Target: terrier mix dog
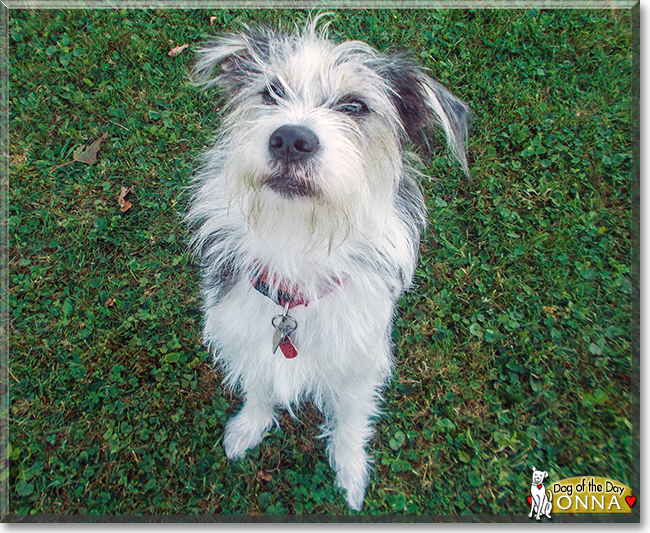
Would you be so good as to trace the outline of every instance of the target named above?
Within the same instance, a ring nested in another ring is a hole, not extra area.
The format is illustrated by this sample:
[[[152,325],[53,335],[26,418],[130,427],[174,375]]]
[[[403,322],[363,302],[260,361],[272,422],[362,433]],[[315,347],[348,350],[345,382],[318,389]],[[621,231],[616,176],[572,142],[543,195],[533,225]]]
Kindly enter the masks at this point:
[[[391,350],[391,331],[397,298],[409,287],[416,265],[421,232],[425,225],[426,209],[406,142],[426,145],[426,128],[440,125],[452,151],[469,177],[465,148],[470,112],[468,107],[403,55],[385,55],[361,42],[332,43],[314,20],[291,36],[266,27],[221,37],[201,50],[192,74],[194,85],[223,87],[229,102],[216,144],[205,153],[203,165],[196,176],[188,220],[193,229],[193,248],[202,266],[204,309],[203,339],[224,371],[226,383],[244,393],[243,409],[225,427],[224,448],[229,460],[241,459],[276,422],[275,408],[288,409],[310,399],[324,415],[323,437],[327,437],[327,452],[339,486],[345,490],[348,506],[357,510],[362,507],[370,470],[366,445],[372,435],[382,390],[395,367]]]

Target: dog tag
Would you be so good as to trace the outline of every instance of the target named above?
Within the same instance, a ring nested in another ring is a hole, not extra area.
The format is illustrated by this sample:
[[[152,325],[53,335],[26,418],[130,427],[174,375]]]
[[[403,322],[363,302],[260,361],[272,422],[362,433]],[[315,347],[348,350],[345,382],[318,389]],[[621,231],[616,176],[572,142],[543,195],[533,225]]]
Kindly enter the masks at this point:
[[[293,345],[290,338],[287,336],[285,340],[279,344],[279,346],[285,358],[290,359],[297,357],[297,350]]]
[[[275,333],[273,339],[273,352],[271,353],[275,354],[279,346],[282,341],[282,334],[281,330],[277,329]]]
[[[273,353],[275,353],[279,346],[285,357],[292,358],[296,356],[297,352],[289,337],[292,332],[296,330],[297,326],[296,320],[292,317],[288,315],[288,305],[286,305],[283,315],[276,315],[272,320],[272,325],[276,330],[273,339]]]

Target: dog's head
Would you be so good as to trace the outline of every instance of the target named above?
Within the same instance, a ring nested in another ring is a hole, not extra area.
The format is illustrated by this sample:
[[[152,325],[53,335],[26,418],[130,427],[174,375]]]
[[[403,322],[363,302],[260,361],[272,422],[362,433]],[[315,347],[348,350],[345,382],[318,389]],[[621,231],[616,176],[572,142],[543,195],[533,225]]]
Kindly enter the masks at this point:
[[[532,477],[532,483],[535,484],[542,484],[545,478],[549,476],[547,471],[542,471],[538,470],[534,467],[532,467],[533,472]]]
[[[436,124],[444,130],[449,146],[469,177],[465,148],[470,113],[468,107],[442,86],[424,74],[420,67],[404,56],[379,53],[365,43],[352,41],[336,44],[316,29],[317,17],[301,32],[286,34],[268,28],[250,29],[242,33],[222,36],[201,50],[191,76],[196,85],[223,87],[228,98],[227,112],[218,143],[211,155],[212,160],[220,160],[230,197],[241,201],[250,218],[259,223],[265,210],[278,214],[287,211],[297,212],[301,209],[313,222],[323,214],[345,224],[347,232],[361,214],[393,201],[403,172],[406,141],[427,147],[427,128]]]

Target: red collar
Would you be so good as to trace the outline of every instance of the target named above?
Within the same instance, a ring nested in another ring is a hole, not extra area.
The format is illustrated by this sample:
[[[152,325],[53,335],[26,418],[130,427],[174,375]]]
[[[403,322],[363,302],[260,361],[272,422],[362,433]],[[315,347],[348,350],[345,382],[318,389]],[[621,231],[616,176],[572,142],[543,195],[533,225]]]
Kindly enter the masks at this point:
[[[268,270],[264,269],[251,279],[251,283],[256,290],[274,301],[283,308],[289,302],[289,309],[301,305],[307,306],[309,303],[305,296],[300,291],[298,287],[294,284],[290,284],[281,280],[278,284],[275,277],[270,274]],[[273,286],[277,286],[277,291],[273,291]]]
[[[285,307],[288,302],[289,309],[301,305],[308,306],[310,302],[297,285],[281,279],[279,280],[266,269],[263,269],[256,272],[251,279],[252,286],[262,294],[266,296],[282,307]],[[339,279],[333,279],[328,285],[326,289],[320,294],[319,298],[328,294],[337,286],[343,282]]]

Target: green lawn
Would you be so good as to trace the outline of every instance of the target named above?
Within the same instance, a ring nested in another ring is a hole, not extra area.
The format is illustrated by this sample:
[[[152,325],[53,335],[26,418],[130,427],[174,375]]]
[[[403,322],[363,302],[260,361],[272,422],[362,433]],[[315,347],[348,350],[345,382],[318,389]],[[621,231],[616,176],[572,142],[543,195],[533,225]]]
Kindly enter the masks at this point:
[[[468,184],[458,166],[441,146],[426,163],[430,179],[423,183],[431,218],[412,292],[403,297],[394,333],[398,365],[372,445],[376,463],[363,512],[372,515],[525,515],[532,466],[549,471],[551,481],[581,475],[607,476],[640,490],[633,474],[635,437],[632,341],[632,12],[625,10],[456,10],[350,11],[337,12],[330,30],[334,39],[363,39],[379,49],[409,50],[435,77],[471,106],[475,118],[469,145],[473,182]],[[215,31],[237,29],[242,21],[264,20],[290,27],[305,20],[306,11],[214,11],[46,10],[9,12],[9,192],[10,431],[9,512],[13,514],[350,514],[328,466],[323,441],[315,439],[321,417],[309,405],[295,421],[283,415],[282,425],[242,462],[228,463],[221,445],[224,423],[239,408],[239,400],[223,387],[200,340],[198,269],[187,252],[187,234],[180,218],[189,195],[186,188],[198,158],[217,127],[222,100],[217,90],[200,92],[186,84],[194,48]],[[102,135],[106,136],[93,166],[77,161],[52,171]],[[122,186],[132,187],[129,210],[121,213],[117,199]],[[191,46],[173,58],[166,52],[183,43]]]

